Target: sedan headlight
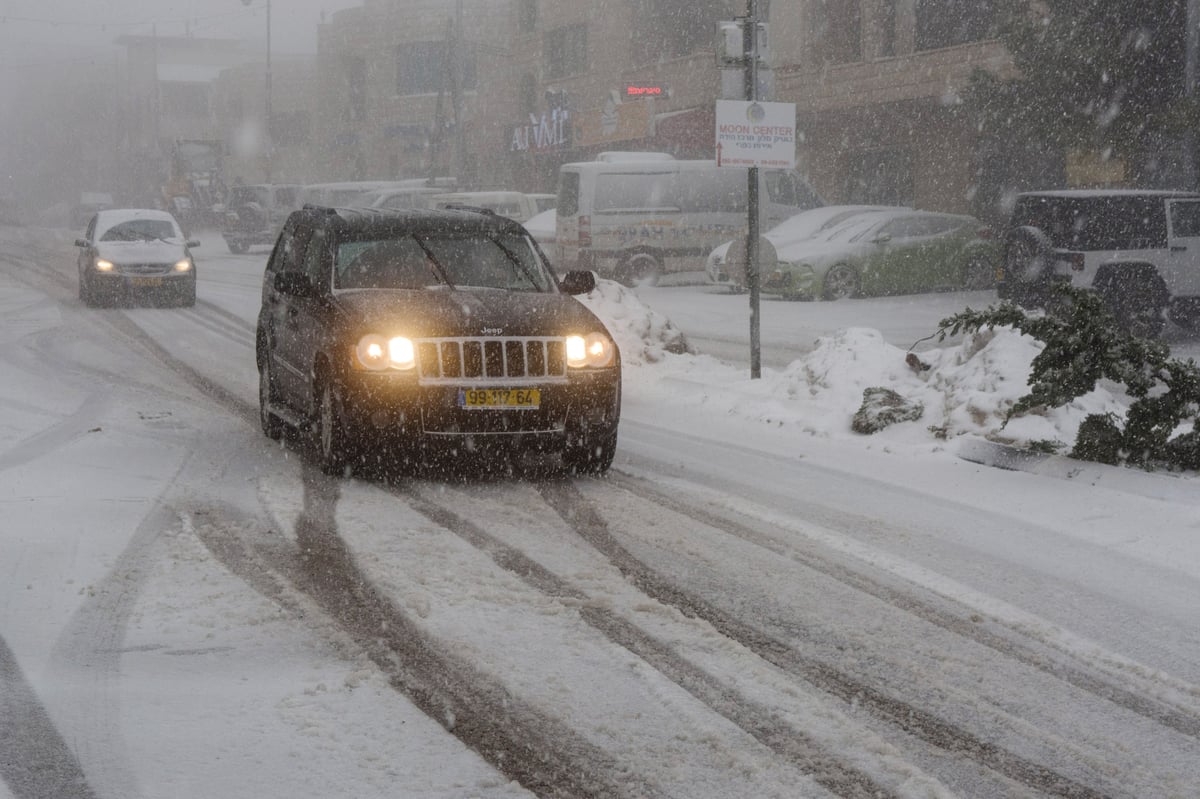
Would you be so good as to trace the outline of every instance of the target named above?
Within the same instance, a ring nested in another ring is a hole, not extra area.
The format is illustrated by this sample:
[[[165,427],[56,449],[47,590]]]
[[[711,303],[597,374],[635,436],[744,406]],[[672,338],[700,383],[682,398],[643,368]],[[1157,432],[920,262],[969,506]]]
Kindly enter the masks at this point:
[[[94,263],[95,267],[98,271],[105,272],[114,271],[114,264],[110,261],[101,258],[97,258]]]
[[[572,368],[602,368],[612,365],[615,359],[615,345],[609,337],[600,333],[592,333],[585,337],[576,335],[567,336],[565,342],[566,347],[567,365]]]
[[[370,371],[401,370],[411,370],[415,368],[415,347],[410,339],[403,337],[394,337],[390,338],[377,334],[370,334],[361,338],[355,348],[355,362],[358,367]]]
[[[191,260],[186,258],[177,262],[174,266],[174,271],[179,272],[189,272],[192,268],[192,264]]]

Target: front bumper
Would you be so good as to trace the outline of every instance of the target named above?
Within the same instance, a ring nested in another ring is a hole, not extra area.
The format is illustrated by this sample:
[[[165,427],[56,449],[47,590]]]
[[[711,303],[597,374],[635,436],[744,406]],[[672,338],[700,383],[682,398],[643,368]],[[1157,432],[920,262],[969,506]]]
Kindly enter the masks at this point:
[[[482,387],[467,380],[460,384],[419,385],[415,375],[384,374],[351,372],[340,380],[343,420],[348,432],[361,446],[381,437],[394,441],[455,444],[468,443],[478,446],[498,446],[549,451],[561,449],[571,437],[586,431],[615,431],[620,415],[621,389],[619,368],[572,372],[565,381],[532,385],[522,384],[521,388],[536,388],[541,395],[537,408],[515,409],[470,409],[462,407],[461,392]]]
[[[195,269],[185,272],[170,272],[159,274],[131,274],[119,272],[106,272],[92,271],[87,278],[90,287],[95,293],[112,296],[139,294],[152,294],[175,295],[185,293],[194,288],[196,280]]]

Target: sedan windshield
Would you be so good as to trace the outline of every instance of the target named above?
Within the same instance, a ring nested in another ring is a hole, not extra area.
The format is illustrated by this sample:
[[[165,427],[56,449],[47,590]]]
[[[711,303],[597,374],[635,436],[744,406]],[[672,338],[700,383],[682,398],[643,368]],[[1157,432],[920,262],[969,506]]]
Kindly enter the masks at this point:
[[[105,231],[99,241],[141,241],[166,239],[179,236],[175,225],[169,221],[153,219],[136,219],[125,221],[117,224]]]
[[[553,280],[542,266],[528,239],[520,235],[507,234],[489,237],[480,236],[436,237],[411,235],[397,238],[355,240],[343,242],[338,246],[334,268],[336,289],[415,289],[439,285],[539,292],[552,291]]]

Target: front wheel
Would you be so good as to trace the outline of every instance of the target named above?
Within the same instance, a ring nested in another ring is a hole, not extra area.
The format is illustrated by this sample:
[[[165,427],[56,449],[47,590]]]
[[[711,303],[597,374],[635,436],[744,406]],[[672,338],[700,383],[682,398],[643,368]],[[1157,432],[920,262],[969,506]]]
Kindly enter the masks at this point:
[[[278,440],[282,437],[284,430],[283,423],[270,408],[276,401],[276,394],[273,375],[270,367],[269,360],[265,360],[259,368],[259,407],[260,425],[265,435],[272,440]]]
[[[854,268],[846,264],[838,264],[831,268],[826,274],[823,284],[823,291],[822,296],[827,300],[834,300],[853,297],[859,292],[860,286],[858,273]]]
[[[662,272],[662,265],[659,259],[651,253],[642,252],[633,254],[627,257],[618,267],[615,274],[617,281],[628,287],[633,287],[640,284],[651,285],[657,284]]]
[[[321,380],[319,388],[319,402],[315,430],[318,462],[325,475],[340,476],[346,474],[351,460],[351,442],[346,428],[341,399],[332,380],[326,377]]]

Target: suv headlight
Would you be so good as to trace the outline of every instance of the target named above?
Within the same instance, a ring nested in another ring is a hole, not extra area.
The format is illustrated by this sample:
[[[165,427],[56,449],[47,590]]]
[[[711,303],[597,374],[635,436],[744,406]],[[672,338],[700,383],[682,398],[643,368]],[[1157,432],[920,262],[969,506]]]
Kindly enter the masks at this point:
[[[105,259],[97,258],[94,263],[96,270],[103,272],[109,272],[114,270],[114,264],[110,261]]]
[[[404,337],[394,337],[390,338],[377,334],[369,334],[361,338],[355,348],[355,363],[359,368],[371,371],[400,370],[411,370],[415,368],[415,348],[412,340]]]
[[[571,335],[566,337],[565,341],[567,361],[567,365],[572,368],[603,368],[612,365],[615,359],[615,345],[609,337],[600,333],[592,333],[587,336]]]
[[[179,272],[186,272],[192,270],[192,263],[190,259],[186,258],[175,263],[174,267],[174,271]]]

